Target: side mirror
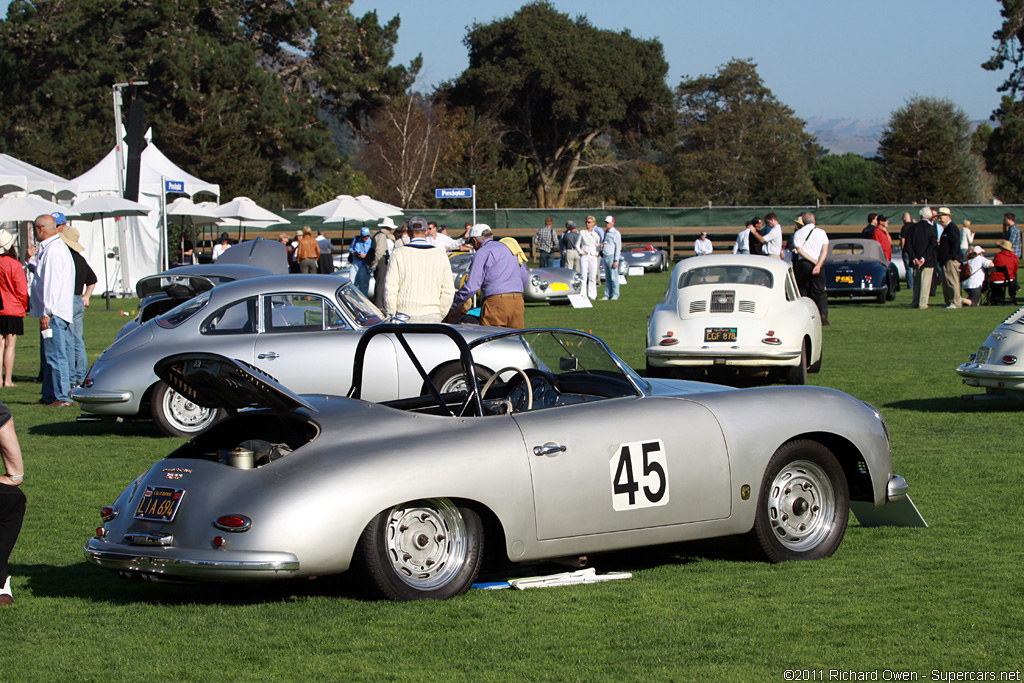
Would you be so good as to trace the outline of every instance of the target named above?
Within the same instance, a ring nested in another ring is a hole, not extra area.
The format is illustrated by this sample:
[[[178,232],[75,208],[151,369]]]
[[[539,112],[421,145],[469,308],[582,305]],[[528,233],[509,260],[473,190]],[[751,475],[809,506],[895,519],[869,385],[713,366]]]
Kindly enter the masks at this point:
[[[578,362],[575,356],[559,357],[559,372],[570,372],[578,370]]]

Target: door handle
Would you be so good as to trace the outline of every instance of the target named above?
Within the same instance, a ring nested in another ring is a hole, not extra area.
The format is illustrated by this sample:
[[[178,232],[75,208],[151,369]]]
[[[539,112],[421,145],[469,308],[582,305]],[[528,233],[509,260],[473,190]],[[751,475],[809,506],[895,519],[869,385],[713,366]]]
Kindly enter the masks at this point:
[[[542,446],[535,446],[533,450],[535,456],[547,456],[566,451],[566,447],[552,442],[550,442]]]
[[[280,355],[275,352],[270,352],[268,353],[262,353],[257,356],[258,359],[267,359],[272,360],[278,358]]]

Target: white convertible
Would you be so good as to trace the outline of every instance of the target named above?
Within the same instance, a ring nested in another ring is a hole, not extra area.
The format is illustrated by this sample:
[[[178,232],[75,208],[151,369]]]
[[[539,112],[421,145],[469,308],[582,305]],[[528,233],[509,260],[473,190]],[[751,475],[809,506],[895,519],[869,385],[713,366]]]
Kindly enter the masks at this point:
[[[808,372],[819,372],[822,355],[821,317],[813,301],[799,294],[790,263],[761,255],[710,255],[689,258],[676,265],[665,296],[655,307],[649,318],[646,345],[647,372],[649,376],[669,376],[674,369],[749,371],[778,370],[790,384],[805,384]]]

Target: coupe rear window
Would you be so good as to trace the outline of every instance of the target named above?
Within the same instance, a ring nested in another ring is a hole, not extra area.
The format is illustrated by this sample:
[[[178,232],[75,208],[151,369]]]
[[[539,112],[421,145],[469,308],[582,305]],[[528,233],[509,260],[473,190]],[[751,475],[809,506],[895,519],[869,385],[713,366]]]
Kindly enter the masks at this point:
[[[709,284],[718,285],[728,284],[737,285],[754,285],[772,288],[774,279],[771,272],[763,268],[740,266],[713,266],[709,267],[697,268],[682,273],[678,285],[680,289],[692,286]]]
[[[209,294],[205,294],[185,302],[156,318],[156,324],[165,328],[173,328],[183,323],[205,307],[209,300]]]

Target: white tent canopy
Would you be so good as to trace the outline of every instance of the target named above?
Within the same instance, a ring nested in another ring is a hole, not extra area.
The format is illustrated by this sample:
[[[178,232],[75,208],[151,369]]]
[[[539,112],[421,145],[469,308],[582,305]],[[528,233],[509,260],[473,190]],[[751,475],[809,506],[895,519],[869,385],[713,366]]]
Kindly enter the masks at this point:
[[[139,279],[159,272],[161,268],[161,256],[160,251],[162,226],[160,212],[163,179],[182,182],[185,194],[192,195],[199,192],[211,193],[219,197],[219,185],[206,182],[180,169],[150,141],[141,156],[139,203],[149,206],[151,210],[147,216],[88,222],[71,220],[81,233],[80,243],[86,248],[85,257],[99,278],[104,272],[104,261],[107,256],[114,255],[106,264],[107,279],[106,288],[101,281],[97,286],[96,292],[109,291],[132,294]],[[119,195],[116,149],[110,152],[95,167],[71,181],[77,185],[80,199],[102,194]]]
[[[64,200],[69,200],[78,192],[75,183],[6,154],[0,154],[0,178],[7,176],[24,178],[24,184],[19,189],[35,194],[38,194],[51,201]]]

